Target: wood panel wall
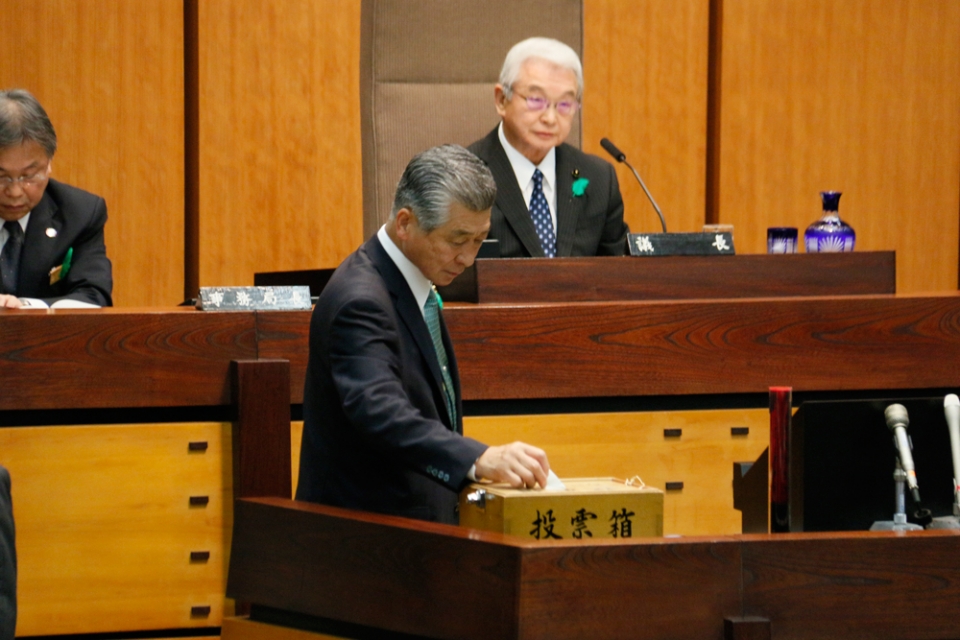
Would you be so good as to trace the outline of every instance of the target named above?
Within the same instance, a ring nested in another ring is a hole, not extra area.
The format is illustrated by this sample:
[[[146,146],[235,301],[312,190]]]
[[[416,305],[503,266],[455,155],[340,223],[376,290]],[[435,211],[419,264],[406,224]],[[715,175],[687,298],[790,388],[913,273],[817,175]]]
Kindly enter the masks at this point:
[[[362,242],[362,203],[360,154],[359,59],[360,2],[336,0],[302,1],[210,0],[199,4],[199,285],[252,285],[254,272],[334,267]]]
[[[54,177],[102,196],[107,200],[109,219],[105,230],[108,255],[113,262],[115,304],[127,306],[172,305],[183,299],[183,35],[181,2],[173,0],[5,0],[0,28],[3,54],[0,58],[0,88],[27,88],[42,102],[57,131],[59,148],[53,165]]]
[[[629,155],[663,209],[671,231],[697,230],[708,217],[706,159],[709,148],[716,152],[717,170],[709,179],[717,198],[711,217],[734,226],[740,253],[763,252],[766,226],[793,225],[802,229],[819,216],[818,190],[844,190],[839,213],[858,230],[858,249],[895,249],[898,254],[898,289],[903,292],[956,289],[960,240],[960,5],[953,0],[782,0],[584,0],[584,149],[604,157],[598,139],[608,136]],[[198,137],[187,146],[196,165],[196,254],[190,253],[193,281],[203,285],[251,284],[254,271],[332,267],[362,241],[359,105],[359,3],[355,0],[206,1],[196,4],[195,42],[184,41],[183,0],[8,0],[0,31],[7,53],[0,61],[0,86],[31,88],[49,110],[61,139],[54,175],[108,199],[107,249],[115,265],[115,302],[123,306],[168,305],[182,300],[184,288],[184,105],[196,99]],[[657,231],[658,220],[626,166],[618,165],[628,222],[635,231]],[[719,40],[715,131],[708,141],[707,119],[711,10]],[[184,92],[184,47],[192,43],[197,53],[196,96]]]
[[[775,1],[723,0],[719,152],[719,220],[734,225],[739,252],[763,252],[766,226],[797,226],[801,231],[820,216],[819,190],[841,190],[840,214],[857,232],[857,250],[896,250],[899,292],[949,290],[957,288],[958,220],[960,201],[960,4],[954,0],[809,0]]]
[[[664,214],[669,231],[700,231],[704,222],[709,11],[709,0],[584,0],[584,64],[583,149],[613,162],[599,144],[603,137],[610,138],[627,156],[627,160],[636,168]],[[627,222],[633,232],[660,232],[660,220],[627,165],[617,167]]]

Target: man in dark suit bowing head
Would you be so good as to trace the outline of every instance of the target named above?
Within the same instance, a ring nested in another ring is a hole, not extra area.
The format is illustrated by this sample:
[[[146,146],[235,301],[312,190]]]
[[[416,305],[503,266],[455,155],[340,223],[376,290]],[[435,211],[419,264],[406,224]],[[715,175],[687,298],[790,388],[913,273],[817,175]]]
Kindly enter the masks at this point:
[[[471,479],[485,478],[519,487],[546,486],[549,465],[544,451],[521,442],[490,447],[462,435],[462,407],[457,364],[433,285],[447,285],[472,263],[488,231],[496,187],[490,172],[477,157],[460,146],[447,145],[422,152],[409,163],[398,185],[389,222],[339,266],[320,295],[311,319],[308,363],[304,393],[304,427],[296,499],[456,525],[458,492]]]
[[[52,179],[52,160],[57,147],[56,133],[44,109],[30,93],[24,90],[0,91],[0,307],[7,308],[61,306],[111,306],[112,272],[104,242],[104,227],[107,217],[105,201],[100,197]]]
[[[501,257],[553,257],[619,255],[625,254],[627,229],[623,219],[623,204],[615,171],[609,163],[565,143],[578,110],[583,90],[582,67],[578,56],[570,47],[556,40],[544,38],[530,38],[515,45],[507,54],[495,92],[495,105],[502,122],[484,138],[470,145],[469,149],[486,162],[495,177],[498,193],[492,212],[490,237],[499,240]]]

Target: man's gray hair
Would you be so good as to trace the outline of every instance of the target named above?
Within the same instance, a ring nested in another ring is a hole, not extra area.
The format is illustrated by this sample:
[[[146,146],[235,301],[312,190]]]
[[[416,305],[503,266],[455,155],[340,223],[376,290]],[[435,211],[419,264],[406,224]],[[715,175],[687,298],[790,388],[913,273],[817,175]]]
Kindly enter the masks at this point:
[[[0,90],[0,149],[19,145],[26,141],[36,142],[44,149],[49,159],[54,156],[57,146],[57,137],[53,126],[44,109],[31,93],[22,89]]]
[[[488,167],[474,154],[459,145],[449,144],[429,149],[415,156],[407,166],[397,186],[391,219],[403,208],[411,210],[416,217],[421,229],[428,233],[446,223],[449,218],[451,204],[456,203],[473,212],[481,212],[492,208],[496,195],[496,184]]]
[[[509,100],[512,96],[513,85],[519,75],[523,63],[532,58],[541,59],[565,69],[572,70],[576,77],[578,99],[582,97],[584,83],[582,65],[578,55],[572,48],[562,42],[554,39],[539,37],[534,37],[522,41],[513,46],[507,54],[499,78],[499,83],[503,88],[505,95]]]

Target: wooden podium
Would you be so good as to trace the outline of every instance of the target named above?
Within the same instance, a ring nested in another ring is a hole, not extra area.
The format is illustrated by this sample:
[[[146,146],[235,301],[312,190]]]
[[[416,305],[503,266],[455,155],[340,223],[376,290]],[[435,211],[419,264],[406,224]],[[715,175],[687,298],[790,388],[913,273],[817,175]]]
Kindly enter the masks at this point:
[[[613,540],[529,542],[521,538],[271,498],[237,501],[227,596],[251,604],[250,622],[258,624],[259,638],[303,637],[294,629],[351,638],[434,638],[455,640],[628,638],[632,639],[839,638],[960,638],[956,604],[960,598],[959,532],[795,534]],[[223,640],[241,638],[234,625],[224,622]]]
[[[446,302],[492,303],[613,301],[618,300],[678,300],[728,298],[891,294],[896,292],[895,253],[891,251],[871,252],[774,255],[760,254],[725,256],[680,256],[649,258],[624,257],[570,258],[478,259],[448,286],[438,288]],[[258,286],[302,285],[310,287],[312,296],[319,296],[335,269],[255,273],[254,284]]]

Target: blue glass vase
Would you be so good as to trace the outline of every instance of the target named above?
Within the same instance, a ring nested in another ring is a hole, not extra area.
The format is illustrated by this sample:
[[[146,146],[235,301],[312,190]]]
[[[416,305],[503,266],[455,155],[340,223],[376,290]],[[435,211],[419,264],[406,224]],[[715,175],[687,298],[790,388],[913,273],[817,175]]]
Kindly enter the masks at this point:
[[[855,233],[853,228],[838,217],[838,206],[841,192],[825,191],[820,193],[822,199],[823,213],[822,217],[807,228],[804,235],[805,240],[806,252],[810,253],[825,252],[850,252],[854,251]]]

